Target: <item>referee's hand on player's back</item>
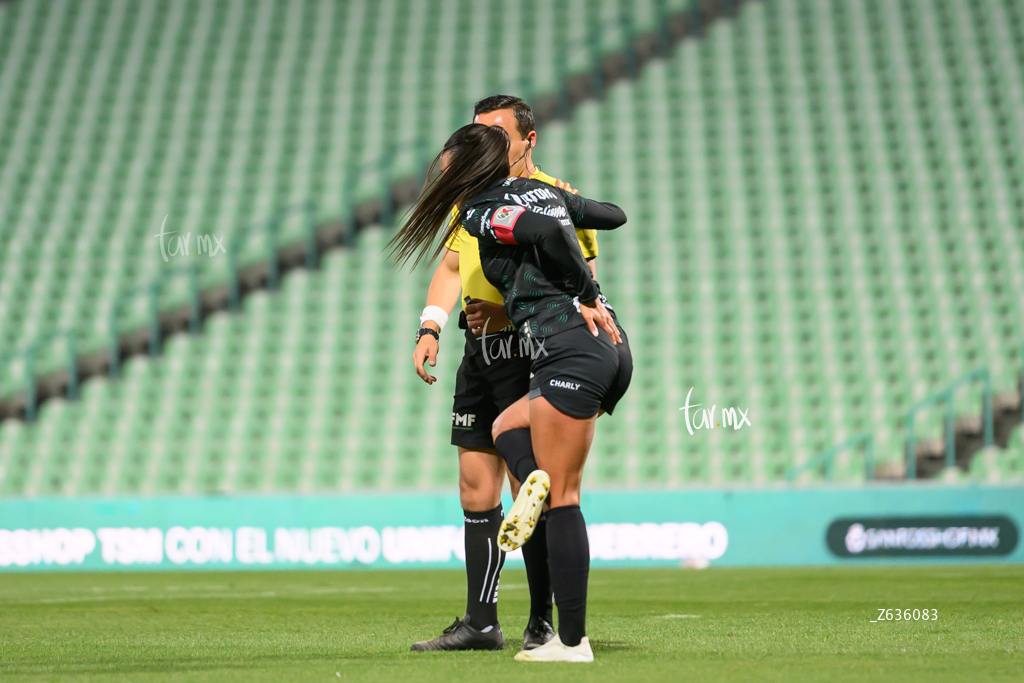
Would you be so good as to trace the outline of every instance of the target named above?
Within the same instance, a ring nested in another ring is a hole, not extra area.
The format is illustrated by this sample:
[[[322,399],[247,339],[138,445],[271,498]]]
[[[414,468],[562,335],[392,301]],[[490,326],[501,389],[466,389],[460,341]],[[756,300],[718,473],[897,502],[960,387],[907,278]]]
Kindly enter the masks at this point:
[[[503,305],[478,299],[470,299],[465,308],[467,323],[468,328],[475,334],[479,335],[483,333],[485,322],[487,332],[495,332],[504,328],[510,324]]]

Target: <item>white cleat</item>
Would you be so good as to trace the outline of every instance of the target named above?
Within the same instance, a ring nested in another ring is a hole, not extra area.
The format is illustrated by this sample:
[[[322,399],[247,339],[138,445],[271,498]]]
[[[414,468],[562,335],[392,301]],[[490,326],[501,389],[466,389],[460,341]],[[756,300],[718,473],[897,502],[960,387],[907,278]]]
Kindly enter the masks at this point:
[[[549,642],[531,650],[522,650],[515,655],[515,661],[540,662],[556,662],[589,663],[594,661],[593,653],[588,638],[584,636],[578,645],[571,647],[564,645],[557,634]]]
[[[530,538],[543,511],[543,502],[547,500],[550,488],[550,479],[547,473],[542,470],[534,470],[522,484],[519,493],[512,507],[502,523],[498,536],[498,546],[506,552],[512,552],[526,543]]]

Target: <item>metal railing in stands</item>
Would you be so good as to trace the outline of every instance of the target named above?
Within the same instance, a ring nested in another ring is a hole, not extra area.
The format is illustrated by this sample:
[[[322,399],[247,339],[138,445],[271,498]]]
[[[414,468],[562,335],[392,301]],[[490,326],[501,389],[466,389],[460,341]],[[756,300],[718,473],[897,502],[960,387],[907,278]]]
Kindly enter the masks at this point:
[[[111,308],[109,320],[109,373],[113,378],[120,375],[120,330],[119,317],[126,304],[143,293],[149,301],[147,314],[149,331],[149,355],[159,355],[161,351],[160,298],[166,282],[183,276],[188,279],[189,297],[189,332],[198,333],[201,329],[201,306],[198,268],[193,262],[183,266],[177,266],[162,272],[147,284],[131,289],[115,298]]]
[[[36,382],[36,359],[41,350],[50,346],[56,341],[63,340],[66,346],[65,351],[67,363],[67,395],[70,400],[76,400],[78,396],[79,384],[77,342],[77,335],[74,330],[59,330],[47,334],[34,340],[32,344],[22,350],[9,353],[0,358],[0,369],[9,370],[18,359],[23,359],[23,378],[25,393],[25,419],[30,422],[35,419],[38,403],[38,388]]]
[[[905,426],[905,439],[906,479],[915,479],[917,473],[915,427],[915,419],[917,414],[935,405],[944,404],[945,468],[952,468],[955,464],[955,418],[953,401],[956,390],[967,385],[980,382],[983,388],[982,405],[983,437],[983,446],[987,448],[993,445],[994,439],[993,410],[993,395],[991,375],[988,368],[979,368],[961,377],[943,389],[934,393],[911,407],[906,417]]]
[[[874,479],[874,437],[872,433],[864,432],[838,444],[800,465],[787,470],[786,479],[789,482],[795,481],[798,476],[805,471],[824,465],[824,478],[827,482],[832,480],[835,460],[838,455],[845,450],[863,446],[864,456],[865,480],[870,481]]]
[[[304,234],[303,239],[305,251],[305,267],[312,270],[318,267],[316,203],[311,200],[285,207],[274,214],[267,220],[259,223],[257,228],[234,232],[229,235],[227,253],[229,276],[229,310],[236,311],[240,310],[241,291],[239,255],[242,246],[257,234],[262,233],[264,240],[265,255],[267,266],[267,289],[277,289],[280,281],[279,236],[280,225],[290,216],[301,214],[304,220],[303,230]]]

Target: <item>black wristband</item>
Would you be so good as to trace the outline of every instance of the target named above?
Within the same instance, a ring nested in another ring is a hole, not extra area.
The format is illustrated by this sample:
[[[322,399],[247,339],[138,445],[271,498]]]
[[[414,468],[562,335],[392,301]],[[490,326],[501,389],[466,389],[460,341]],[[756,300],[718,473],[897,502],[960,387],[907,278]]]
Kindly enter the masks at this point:
[[[417,332],[416,337],[416,342],[418,342],[423,335],[427,334],[432,335],[439,343],[439,332],[430,328],[421,327]]]

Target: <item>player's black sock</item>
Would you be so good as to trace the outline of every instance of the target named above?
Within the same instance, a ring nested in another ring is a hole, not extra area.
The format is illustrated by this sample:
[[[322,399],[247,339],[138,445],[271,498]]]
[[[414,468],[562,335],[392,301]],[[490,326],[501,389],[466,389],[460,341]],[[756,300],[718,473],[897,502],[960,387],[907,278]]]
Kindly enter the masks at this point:
[[[492,510],[481,512],[464,511],[465,531],[465,550],[468,593],[466,614],[472,627],[481,630],[498,623],[497,614],[497,597],[499,577],[505,558],[505,553],[498,547],[496,539],[503,519],[502,507],[500,504]]]
[[[522,548],[531,600],[530,618],[539,617],[552,624],[552,597],[551,580],[548,563],[547,532],[546,514],[542,514],[530,539]]]
[[[506,462],[509,472],[521,483],[525,482],[528,475],[538,468],[534,457],[530,430],[525,427],[504,432],[494,440],[495,446],[501,456]]]
[[[561,642],[568,646],[578,645],[585,634],[587,587],[589,571],[590,552],[585,521],[578,505],[554,508],[547,513],[547,541],[551,582],[558,611],[558,632]]]

